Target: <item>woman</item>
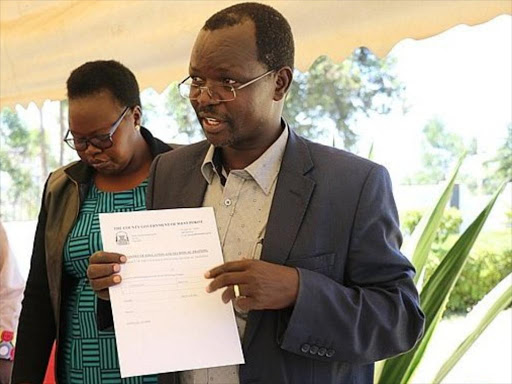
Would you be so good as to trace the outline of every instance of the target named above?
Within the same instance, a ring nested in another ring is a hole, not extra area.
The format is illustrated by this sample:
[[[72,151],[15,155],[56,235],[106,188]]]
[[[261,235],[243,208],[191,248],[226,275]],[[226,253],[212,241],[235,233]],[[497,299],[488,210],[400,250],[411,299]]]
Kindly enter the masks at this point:
[[[78,154],[81,160],[58,169],[49,176],[45,186],[35,239],[30,271],[21,313],[12,383],[41,383],[53,342],[57,339],[57,377],[59,383],[81,383],[90,384],[113,383],[157,383],[156,375],[125,379],[120,378],[114,331],[98,331],[96,320],[97,300],[89,285],[86,272],[90,255],[102,249],[98,218],[98,213],[144,210],[147,181],[151,162],[157,154],[168,151],[170,147],[152,136],[150,132],[141,126],[142,115],[138,84],[132,72],[116,61],[96,61],[86,63],[73,71],[67,81],[69,108],[69,128],[65,140]]]

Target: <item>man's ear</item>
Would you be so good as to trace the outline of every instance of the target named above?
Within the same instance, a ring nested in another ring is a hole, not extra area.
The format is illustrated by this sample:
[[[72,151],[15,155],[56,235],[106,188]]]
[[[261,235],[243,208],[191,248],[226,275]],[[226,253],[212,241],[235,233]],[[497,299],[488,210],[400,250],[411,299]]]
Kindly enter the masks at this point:
[[[276,87],[274,94],[274,101],[279,101],[283,99],[288,91],[291,85],[293,78],[293,71],[290,67],[286,66],[276,71],[275,82]]]
[[[142,125],[142,110],[140,106],[134,106],[133,109],[134,125],[135,126],[140,125],[138,126]]]

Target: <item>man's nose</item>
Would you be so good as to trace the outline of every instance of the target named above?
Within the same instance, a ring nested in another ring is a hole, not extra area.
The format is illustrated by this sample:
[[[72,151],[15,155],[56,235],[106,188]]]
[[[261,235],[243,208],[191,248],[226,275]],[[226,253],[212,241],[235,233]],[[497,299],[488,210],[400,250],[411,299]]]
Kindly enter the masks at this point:
[[[211,91],[208,87],[205,86],[200,88],[200,93],[197,99],[197,102],[199,106],[205,106],[209,105],[216,104],[219,102],[215,100]]]

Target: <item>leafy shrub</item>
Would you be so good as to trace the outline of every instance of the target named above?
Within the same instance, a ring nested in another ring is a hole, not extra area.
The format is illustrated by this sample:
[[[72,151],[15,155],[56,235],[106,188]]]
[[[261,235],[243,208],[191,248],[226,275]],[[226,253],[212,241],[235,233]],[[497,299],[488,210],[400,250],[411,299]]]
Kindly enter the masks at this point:
[[[445,312],[444,317],[454,314],[464,314],[470,311],[472,307],[482,299],[486,293],[508,274],[512,272],[512,249],[497,246],[491,247],[487,245],[482,249],[474,248],[450,296]],[[426,280],[430,277],[450,248],[459,231],[462,220],[459,210],[452,207],[446,209],[442,219],[432,247],[432,255],[428,258],[425,268]],[[423,212],[418,210],[412,210],[404,213],[401,219],[403,233],[410,236],[421,219]]]
[[[419,210],[410,210],[402,214],[400,218],[401,228],[403,235],[410,236],[423,216],[423,212]]]
[[[434,252],[436,252],[448,238],[451,235],[458,234],[460,230],[460,226],[462,223],[462,217],[459,210],[453,207],[445,209],[445,210],[442,218],[434,241],[433,248]],[[418,210],[411,210],[406,212],[405,212],[401,218],[401,225],[404,235],[411,235],[425,212]]]
[[[454,314],[466,314],[500,281],[512,271],[512,249],[507,249],[503,251],[487,250],[475,250],[471,253],[449,298],[444,317]],[[432,274],[444,255],[442,252],[436,252],[435,257],[431,257],[427,263],[425,272],[427,278]]]

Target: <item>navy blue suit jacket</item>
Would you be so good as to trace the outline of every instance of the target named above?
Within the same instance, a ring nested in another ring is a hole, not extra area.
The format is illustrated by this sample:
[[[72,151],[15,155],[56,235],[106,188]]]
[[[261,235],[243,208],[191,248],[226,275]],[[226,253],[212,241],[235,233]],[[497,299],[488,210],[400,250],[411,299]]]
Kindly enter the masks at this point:
[[[240,366],[240,383],[320,383],[373,383],[373,362],[410,350],[422,335],[424,319],[413,282],[414,268],[400,252],[401,237],[389,174],[384,167],[346,152],[310,142],[291,131],[280,170],[268,222],[261,257],[264,261],[299,268],[300,286],[297,300],[293,308],[250,312],[243,343],[246,364]],[[147,198],[148,209],[198,207],[202,205],[207,184],[200,171],[209,144],[204,141],[160,155],[153,163]],[[161,375],[161,382],[177,382],[177,375]]]

